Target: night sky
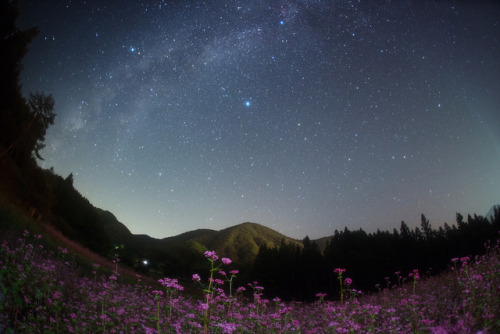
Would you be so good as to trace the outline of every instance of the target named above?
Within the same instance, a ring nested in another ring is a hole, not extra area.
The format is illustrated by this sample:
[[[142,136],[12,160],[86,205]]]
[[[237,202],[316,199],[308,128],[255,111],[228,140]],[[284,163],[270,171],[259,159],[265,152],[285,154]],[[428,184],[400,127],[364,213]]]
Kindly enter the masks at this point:
[[[492,205],[500,203],[500,3],[496,1],[339,1],[335,0],[243,1],[52,1],[20,1],[22,28],[37,26],[41,31],[24,60],[22,76],[23,91],[52,93],[56,103],[56,121],[47,133],[43,165],[64,177],[73,172],[75,188],[96,206],[113,212],[131,231],[161,238],[200,228],[221,229],[248,221],[259,223],[294,238],[329,236],[337,229],[394,230],[404,220],[410,227],[419,226],[422,212],[436,228],[445,222],[455,223],[455,212],[485,215]]]

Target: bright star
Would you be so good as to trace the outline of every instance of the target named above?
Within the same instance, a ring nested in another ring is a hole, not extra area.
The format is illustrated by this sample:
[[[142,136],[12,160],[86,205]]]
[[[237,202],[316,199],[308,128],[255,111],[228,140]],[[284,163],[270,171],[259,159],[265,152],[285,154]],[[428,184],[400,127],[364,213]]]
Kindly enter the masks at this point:
[[[249,101],[245,101],[245,105],[246,107],[250,107],[251,106],[251,102]]]

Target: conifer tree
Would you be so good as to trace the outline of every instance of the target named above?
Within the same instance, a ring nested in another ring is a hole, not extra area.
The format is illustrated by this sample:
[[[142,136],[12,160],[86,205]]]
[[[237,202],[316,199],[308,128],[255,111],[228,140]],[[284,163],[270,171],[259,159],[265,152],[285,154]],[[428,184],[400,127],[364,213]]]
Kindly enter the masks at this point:
[[[22,95],[20,80],[20,75],[22,68],[22,61],[28,50],[30,44],[39,31],[35,28],[22,30],[17,27],[17,20],[19,16],[19,10],[17,1],[9,0],[0,0],[0,51],[0,98],[0,160],[9,155],[18,165],[22,166],[34,161],[33,153],[36,157],[41,158],[40,151],[44,146],[43,142],[45,138],[46,131],[49,125],[53,124],[55,116],[54,109],[54,101],[51,95],[45,95],[41,93],[31,94],[28,102]]]

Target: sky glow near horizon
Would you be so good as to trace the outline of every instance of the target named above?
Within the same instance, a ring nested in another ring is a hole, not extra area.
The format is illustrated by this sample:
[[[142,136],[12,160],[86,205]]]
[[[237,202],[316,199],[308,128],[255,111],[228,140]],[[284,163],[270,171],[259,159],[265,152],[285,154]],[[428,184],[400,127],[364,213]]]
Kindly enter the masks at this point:
[[[43,167],[53,167],[63,178],[73,172],[75,187],[96,206],[113,212],[132,232],[161,238],[200,228],[221,229],[247,221],[259,223],[295,238],[331,236],[335,229],[393,230],[403,220],[411,227],[420,225],[420,213],[424,213],[434,227],[455,221],[455,213],[484,215],[500,198],[500,3],[491,0],[475,4],[465,1],[331,1],[309,0],[271,1],[56,1],[21,1],[21,28],[37,26],[41,31],[24,60],[22,79],[24,92],[51,92],[55,99],[57,117],[46,138]]]

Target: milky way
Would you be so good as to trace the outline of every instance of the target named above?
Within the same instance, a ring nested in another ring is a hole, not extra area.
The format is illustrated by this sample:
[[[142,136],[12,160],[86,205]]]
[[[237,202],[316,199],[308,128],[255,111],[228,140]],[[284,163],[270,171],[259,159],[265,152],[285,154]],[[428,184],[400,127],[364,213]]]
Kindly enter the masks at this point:
[[[260,223],[295,238],[330,236],[336,229],[393,230],[404,220],[409,226],[417,226],[423,212],[434,226],[454,222],[456,212],[485,214],[492,205],[500,203],[500,4],[494,1],[473,4],[468,1],[252,1],[21,1],[21,27],[37,26],[41,30],[25,59],[22,79],[24,92],[42,91],[54,94],[57,118],[47,135],[42,166],[51,168],[64,177],[73,172],[75,187],[96,206],[112,211],[132,232],[164,237],[199,228],[220,229],[247,221]]]

